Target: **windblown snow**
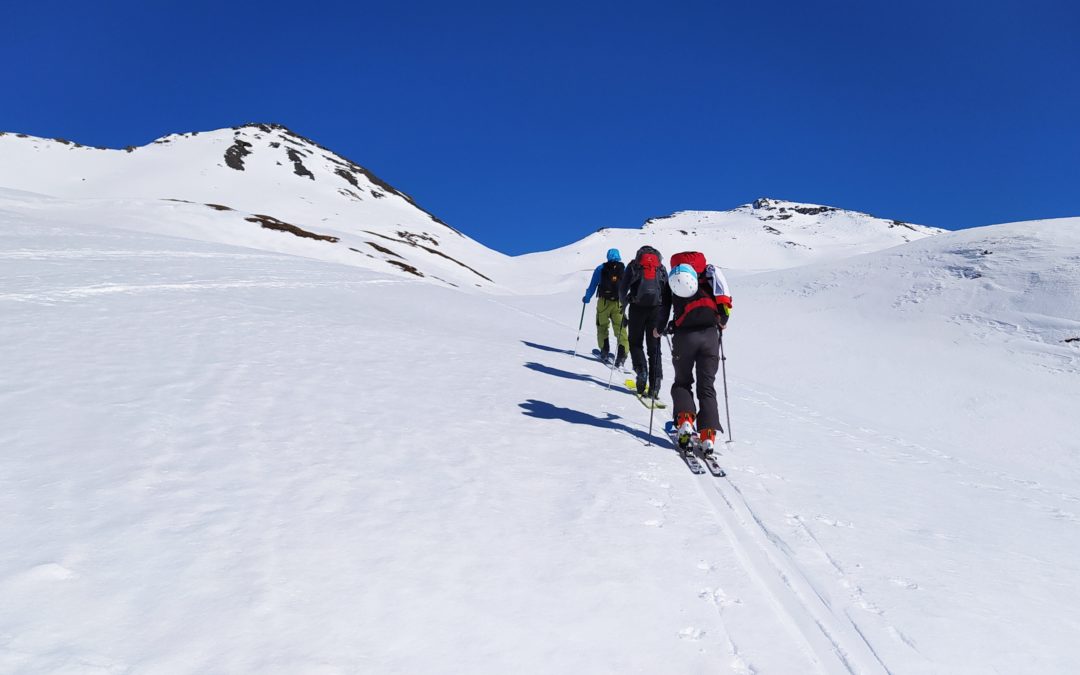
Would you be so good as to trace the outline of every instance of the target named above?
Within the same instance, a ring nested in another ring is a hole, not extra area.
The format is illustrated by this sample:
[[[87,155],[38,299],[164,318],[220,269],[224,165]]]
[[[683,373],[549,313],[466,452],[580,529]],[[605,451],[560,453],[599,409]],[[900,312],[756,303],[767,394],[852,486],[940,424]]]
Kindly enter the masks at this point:
[[[513,258],[489,250],[438,221],[370,172],[279,126],[254,126],[170,137],[127,153],[6,134],[0,138],[0,410],[0,673],[393,672],[1072,673],[1080,659],[1080,451],[1075,420],[1080,394],[1080,218],[997,225],[953,233],[823,206],[763,199],[727,212],[682,212],[633,230],[603,230],[565,249]],[[727,479],[691,475],[633,396],[590,353],[596,342],[589,307],[577,342],[581,292],[608,247],[619,246],[625,257],[647,242],[666,255],[695,248],[730,271],[736,308],[724,342],[734,444],[720,449]]]

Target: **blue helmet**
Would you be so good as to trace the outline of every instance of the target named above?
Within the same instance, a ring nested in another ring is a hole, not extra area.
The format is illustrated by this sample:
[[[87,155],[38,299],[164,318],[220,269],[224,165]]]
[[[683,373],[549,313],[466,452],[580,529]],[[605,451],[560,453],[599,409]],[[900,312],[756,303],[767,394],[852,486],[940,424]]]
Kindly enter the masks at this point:
[[[621,256],[619,250],[615,248],[612,248],[607,251],[606,257],[608,262],[615,261],[621,261]]]

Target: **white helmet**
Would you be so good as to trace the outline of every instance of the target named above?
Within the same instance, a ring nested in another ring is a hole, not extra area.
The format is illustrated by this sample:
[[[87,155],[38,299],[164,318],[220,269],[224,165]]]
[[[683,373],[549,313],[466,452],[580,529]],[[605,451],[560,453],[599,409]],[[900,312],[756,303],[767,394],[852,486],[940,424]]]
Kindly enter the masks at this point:
[[[673,293],[678,296],[684,298],[689,298],[693,296],[697,293],[699,287],[698,276],[693,267],[687,264],[680,264],[673,269],[669,275],[669,285]]]

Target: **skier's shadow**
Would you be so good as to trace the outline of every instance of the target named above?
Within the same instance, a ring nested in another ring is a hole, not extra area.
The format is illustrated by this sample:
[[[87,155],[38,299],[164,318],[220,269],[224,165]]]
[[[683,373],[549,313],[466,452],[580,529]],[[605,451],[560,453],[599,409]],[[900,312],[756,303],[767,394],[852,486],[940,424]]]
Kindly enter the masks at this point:
[[[532,348],[548,352],[564,354],[570,356],[574,354],[574,352],[567,349],[563,349],[522,340],[522,343],[527,346]]]
[[[589,353],[577,353],[572,350],[559,348],[523,340],[521,342],[526,346],[543,351],[570,356],[576,356],[578,358],[599,362],[601,361],[595,354]]]
[[[518,405],[523,409],[523,414],[540,419],[558,419],[574,424],[585,425],[625,432],[644,441],[655,445],[662,444],[662,440],[658,437],[650,435],[647,431],[631,427],[615,420],[622,420],[620,416],[608,412],[604,417],[600,417],[576,410],[556,406],[546,402],[531,399]]]
[[[528,369],[545,374],[577,381],[588,382],[604,388],[608,387],[608,381],[600,379],[590,375],[567,371],[534,362],[528,362],[523,365]],[[627,393],[634,393],[628,391],[623,385],[621,378],[612,378],[611,385],[612,390]]]

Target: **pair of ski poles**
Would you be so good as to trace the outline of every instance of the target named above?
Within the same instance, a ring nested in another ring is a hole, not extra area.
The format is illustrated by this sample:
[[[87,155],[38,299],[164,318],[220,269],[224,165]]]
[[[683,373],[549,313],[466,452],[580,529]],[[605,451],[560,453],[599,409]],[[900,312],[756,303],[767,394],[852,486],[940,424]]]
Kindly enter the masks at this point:
[[[726,375],[726,357],[723,344],[723,329],[718,329],[724,393],[728,439],[727,444],[733,443],[730,416],[729,396]],[[576,356],[580,341],[580,337],[587,303],[583,302],[581,315],[572,358]],[[650,406],[649,438],[651,439],[654,419],[655,406]],[[609,391],[615,368],[611,366],[607,387]],[[665,336],[669,345],[669,351],[673,352],[670,336],[665,330]],[[648,444],[652,445],[650,440]]]
[[[726,357],[723,345],[723,329],[718,328],[720,354],[721,358],[722,378],[724,389],[725,408],[728,438],[727,442],[729,445],[733,443],[730,418],[730,413],[728,389],[726,378]],[[674,353],[670,333],[665,331],[663,334],[667,340],[669,347],[669,352]],[[652,433],[654,407],[650,412],[650,419],[649,434],[651,439]]]

